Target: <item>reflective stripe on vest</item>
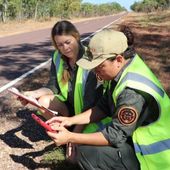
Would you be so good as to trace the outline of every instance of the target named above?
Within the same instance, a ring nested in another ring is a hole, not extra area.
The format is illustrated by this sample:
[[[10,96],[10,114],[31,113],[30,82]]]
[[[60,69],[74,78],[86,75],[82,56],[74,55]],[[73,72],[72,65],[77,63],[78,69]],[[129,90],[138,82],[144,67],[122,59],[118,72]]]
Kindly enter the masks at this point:
[[[89,70],[85,70],[80,67],[79,66],[77,73],[75,86],[74,97],[74,104],[75,114],[78,114],[82,112],[83,106],[83,102],[84,104],[83,99],[84,101],[83,97],[84,99],[85,86],[89,72]]]
[[[169,98],[163,89],[159,81],[151,71],[140,58],[136,55],[130,64],[123,72],[120,79],[113,92],[112,96],[116,105],[116,100],[121,92],[127,87],[139,90],[147,93],[154,97],[158,105],[160,115],[158,119],[154,122],[146,126],[141,126],[137,128],[134,132],[132,136],[136,154],[139,161],[141,165],[141,170],[161,170],[159,169],[168,170],[170,167],[170,130],[169,132],[170,124],[170,100]]]
[[[170,139],[166,139],[168,140],[163,140],[159,142],[156,142],[152,144],[148,145],[139,145],[135,143],[134,145],[136,153],[142,153],[144,155],[154,154],[157,153],[167,150],[168,147],[170,150]]]
[[[89,72],[88,70],[85,70],[79,67],[78,67],[76,79],[75,85],[74,96],[74,108],[75,114],[77,114],[81,112],[83,107],[83,99],[85,88],[84,90],[86,82]],[[58,99],[62,101],[66,101],[68,96],[68,82],[63,84],[61,80],[62,78],[63,68],[63,64],[64,62],[62,58],[61,59],[61,54],[56,51],[55,51],[53,59],[53,63],[54,62],[56,66],[57,80],[60,88],[61,94],[57,94],[55,95]]]
[[[134,81],[139,82],[146,85],[151,88],[156,92],[162,97],[164,96],[164,91],[160,88],[154,83],[150,80],[142,75],[136,74],[138,73],[128,72],[125,77],[124,76],[120,83],[121,84],[128,80],[130,80]]]
[[[62,59],[61,60],[61,55],[62,54],[58,53],[58,51],[55,51],[53,59],[53,63],[54,62],[56,67],[56,71],[57,77],[56,77],[60,90],[61,93],[59,94],[55,94],[55,95],[58,99],[62,101],[66,101],[68,96],[68,83],[62,83],[62,79],[63,67],[63,63],[64,63]]]

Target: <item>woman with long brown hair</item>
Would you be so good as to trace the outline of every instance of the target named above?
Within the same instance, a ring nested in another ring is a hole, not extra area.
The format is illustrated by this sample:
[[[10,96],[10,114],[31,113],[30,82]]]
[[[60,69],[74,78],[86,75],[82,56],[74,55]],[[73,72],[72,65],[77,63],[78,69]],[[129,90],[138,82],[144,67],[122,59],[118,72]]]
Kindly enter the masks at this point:
[[[54,52],[52,59],[50,74],[50,80],[47,86],[36,90],[23,92],[25,95],[34,97],[34,98],[38,99],[39,103],[43,106],[52,110],[58,112],[59,115],[66,116],[72,116],[88,109],[94,106],[100,94],[102,94],[102,89],[97,87],[99,86],[94,72],[83,69],[76,64],[77,60],[79,60],[83,55],[85,51],[85,47],[81,44],[80,39],[80,35],[78,31],[74,25],[68,21],[64,20],[56,23],[53,27],[51,33],[52,41],[54,46],[56,50]],[[40,109],[40,113],[46,120],[54,116]],[[83,127],[76,126],[73,131],[78,132],[82,131]],[[25,105],[24,101],[20,101]]]

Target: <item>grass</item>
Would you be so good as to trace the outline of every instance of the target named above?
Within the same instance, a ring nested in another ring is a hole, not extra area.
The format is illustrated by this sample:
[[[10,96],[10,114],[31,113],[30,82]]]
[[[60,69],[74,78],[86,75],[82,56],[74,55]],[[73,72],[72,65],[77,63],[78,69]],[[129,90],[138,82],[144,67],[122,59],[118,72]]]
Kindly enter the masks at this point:
[[[54,149],[44,154],[42,159],[41,162],[42,164],[46,164],[46,165],[48,164],[51,169],[67,170],[79,170],[79,168],[77,164],[74,164],[70,162],[65,159],[65,152],[63,147],[55,147]]]
[[[46,163],[49,162],[47,163],[51,162],[51,164],[60,162],[64,160],[65,160],[65,156],[64,151],[62,147],[55,147],[53,150],[48,152],[43,155],[43,158],[41,162],[44,163]]]
[[[130,13],[128,17],[128,20],[133,22],[135,21],[134,25],[135,24],[139,26],[145,27],[147,28],[153,25],[160,26],[165,26],[167,30],[170,24],[170,19],[169,21],[170,14],[170,10],[166,10],[168,11],[161,11],[150,13]]]

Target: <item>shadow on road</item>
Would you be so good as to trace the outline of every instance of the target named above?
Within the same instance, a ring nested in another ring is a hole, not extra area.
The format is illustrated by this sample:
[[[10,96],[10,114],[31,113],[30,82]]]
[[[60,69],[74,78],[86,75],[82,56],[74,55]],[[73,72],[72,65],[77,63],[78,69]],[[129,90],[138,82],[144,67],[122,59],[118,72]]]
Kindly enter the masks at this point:
[[[20,76],[33,68],[41,63],[42,63],[48,60],[52,54],[52,48],[50,40],[45,41],[47,42],[41,42],[37,44],[21,44],[13,46],[0,47],[0,51],[1,55],[0,60],[1,65],[0,70],[0,77],[4,78],[8,80],[12,80]]]
[[[13,80],[18,77],[34,68],[36,66],[42,63],[47,61],[52,55],[54,48],[52,45],[52,44],[50,39],[43,42],[42,42],[35,44],[20,44],[12,46],[10,46],[0,47],[0,65],[1,63],[0,72],[0,78],[3,79],[9,80]],[[92,33],[81,34],[81,40],[88,36],[92,34]],[[87,46],[89,42],[89,38],[82,42],[85,46]]]

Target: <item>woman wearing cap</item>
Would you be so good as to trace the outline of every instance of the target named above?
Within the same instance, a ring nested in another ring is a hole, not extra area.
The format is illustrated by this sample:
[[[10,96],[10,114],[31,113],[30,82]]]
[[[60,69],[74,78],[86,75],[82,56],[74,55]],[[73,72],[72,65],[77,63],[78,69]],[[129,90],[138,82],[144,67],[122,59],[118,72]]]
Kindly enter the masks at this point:
[[[101,79],[110,81],[108,87],[105,93],[96,106],[78,115],[71,117],[61,117],[53,118],[47,122],[59,132],[57,133],[46,132],[54,140],[57,145],[60,145],[71,142],[80,144],[77,150],[77,161],[81,168],[87,170],[128,170],[135,170],[139,169],[146,170],[155,170],[164,169],[168,170],[170,166],[170,134],[169,130],[170,126],[170,116],[169,112],[170,108],[170,99],[163,89],[159,81],[138,55],[136,54],[134,49],[130,43],[128,47],[128,43],[127,38],[124,33],[110,29],[106,29],[93,36],[93,37],[90,41],[88,50],[85,56],[77,62],[78,65],[86,69],[93,69]],[[99,132],[88,134],[83,134],[70,132],[65,128],[77,124],[87,124],[90,122],[95,122],[106,116],[112,116],[112,122]]]

